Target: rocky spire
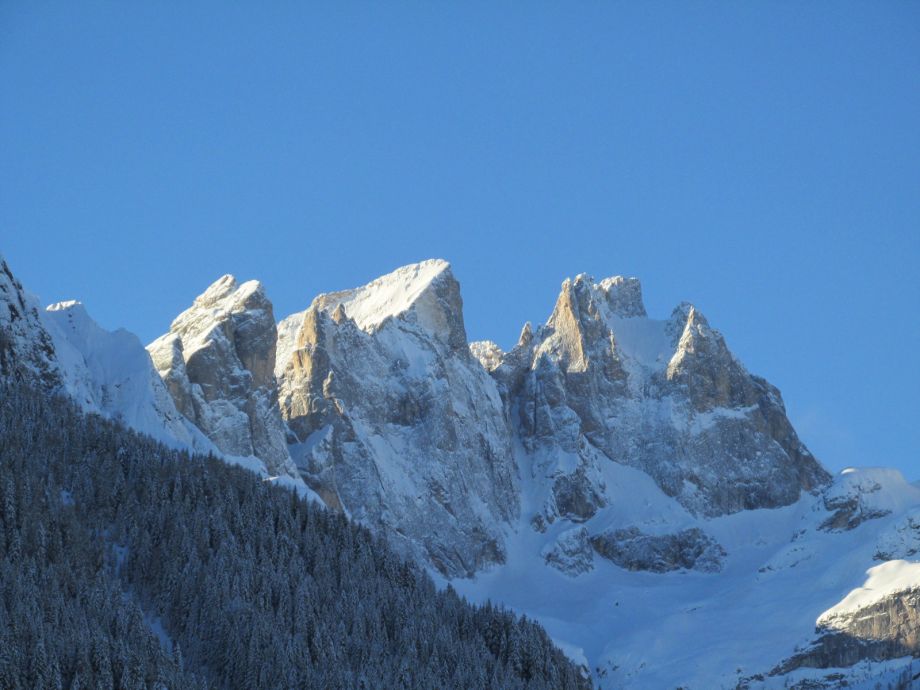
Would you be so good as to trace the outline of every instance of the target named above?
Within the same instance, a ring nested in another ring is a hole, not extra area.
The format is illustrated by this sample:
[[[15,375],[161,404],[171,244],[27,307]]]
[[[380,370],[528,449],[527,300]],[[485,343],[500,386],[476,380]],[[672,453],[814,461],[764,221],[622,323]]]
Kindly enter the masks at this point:
[[[232,275],[224,275],[211,285],[194,301],[193,305],[174,320],[169,332],[147,346],[153,361],[180,410],[225,454],[243,457],[254,456],[263,461],[269,474],[296,474],[286,447],[286,434],[277,405],[277,387],[274,375],[277,333],[271,304],[259,282],[251,281],[239,285]]]

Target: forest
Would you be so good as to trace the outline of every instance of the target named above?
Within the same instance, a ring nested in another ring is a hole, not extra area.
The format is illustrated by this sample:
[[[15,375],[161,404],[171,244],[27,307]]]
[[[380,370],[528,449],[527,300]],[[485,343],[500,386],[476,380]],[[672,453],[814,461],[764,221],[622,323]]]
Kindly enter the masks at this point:
[[[365,688],[484,688],[587,689],[592,683],[558,650],[538,624],[494,605],[473,606],[450,589],[438,590],[426,573],[394,552],[383,539],[344,517],[220,460],[172,450],[99,416],[82,414],[68,399],[52,397],[21,382],[0,382],[0,689],[322,688],[327,690]]]

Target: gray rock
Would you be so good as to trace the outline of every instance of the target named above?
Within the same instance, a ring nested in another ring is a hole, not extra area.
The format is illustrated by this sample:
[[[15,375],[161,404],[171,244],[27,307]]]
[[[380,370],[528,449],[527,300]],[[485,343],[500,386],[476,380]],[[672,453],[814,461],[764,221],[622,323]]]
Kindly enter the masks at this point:
[[[717,542],[698,528],[690,528],[673,534],[655,535],[643,533],[636,526],[605,532],[591,537],[590,542],[599,555],[628,570],[661,573],[684,569],[712,573],[720,571],[726,552]]]
[[[839,668],[851,666],[866,659],[880,661],[908,656],[920,657],[920,588],[909,588],[895,593],[845,616],[836,616],[833,627],[819,625],[816,632],[819,636],[814,644],[786,660],[771,671],[771,675],[783,675],[799,667],[822,668]]]
[[[486,343],[473,344],[472,350],[495,379],[525,449],[537,455],[577,454],[588,477],[599,456],[640,469],[651,475],[662,489],[696,515],[716,516],[749,509],[778,507],[796,502],[802,491],[813,491],[829,482],[829,475],[802,444],[788,420],[779,391],[762,379],[748,373],[729,351],[723,338],[692,305],[680,305],[666,322],[646,318],[638,280],[615,277],[597,283],[584,274],[565,282],[549,321],[534,334],[528,329],[512,352],[505,353]],[[603,488],[596,485],[591,492],[582,488],[580,495],[601,497],[590,503],[603,504]],[[573,512],[577,516],[590,509],[585,504]]]
[[[280,415],[274,371],[277,334],[272,307],[260,283],[252,280],[239,286],[233,276],[225,275],[213,284],[173,321],[169,332],[149,345],[148,350],[179,411],[190,420],[226,455],[242,457],[255,457],[261,460],[270,474],[298,476],[286,446],[286,430]]]
[[[42,324],[39,310],[34,298],[27,294],[3,257],[0,255],[0,378],[27,380],[48,391],[57,390],[62,384],[62,378],[51,337]]]
[[[510,431],[496,384],[470,353],[466,339],[459,286],[445,261],[428,261],[400,269],[361,288],[318,296],[306,311],[287,318],[279,326],[277,375],[281,384],[281,411],[295,437],[291,451],[305,481],[330,505],[373,527],[383,528],[399,546],[429,562],[447,576],[466,576],[505,559],[503,530],[518,516],[519,502]]]
[[[569,575],[575,576],[592,570],[594,553],[587,530],[583,527],[576,527],[564,532],[550,545],[545,548],[542,554],[546,564]]]

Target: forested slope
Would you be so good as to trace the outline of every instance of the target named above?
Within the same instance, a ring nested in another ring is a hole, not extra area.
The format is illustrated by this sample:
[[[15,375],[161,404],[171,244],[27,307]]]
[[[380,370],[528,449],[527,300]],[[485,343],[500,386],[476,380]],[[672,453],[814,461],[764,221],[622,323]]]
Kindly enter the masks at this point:
[[[394,554],[379,537],[240,468],[171,450],[99,417],[82,415],[66,400],[51,399],[22,384],[0,384],[0,688],[580,688],[590,686],[536,624],[494,607],[472,607],[452,592],[438,592],[426,574]]]

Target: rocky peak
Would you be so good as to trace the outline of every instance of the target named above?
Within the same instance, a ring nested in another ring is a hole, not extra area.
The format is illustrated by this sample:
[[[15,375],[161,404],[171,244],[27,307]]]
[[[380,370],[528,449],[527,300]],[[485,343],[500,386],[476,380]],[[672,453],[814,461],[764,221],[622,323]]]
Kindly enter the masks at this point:
[[[269,473],[296,475],[286,447],[286,432],[278,410],[276,381],[274,375],[277,333],[272,306],[259,282],[252,280],[239,285],[232,275],[224,275],[216,281],[173,321],[169,331],[148,346],[153,361],[174,399],[177,407],[225,454],[238,457],[255,457],[263,461]]]
[[[502,528],[517,513],[511,436],[497,386],[477,360],[501,359],[502,353],[492,342],[467,346],[459,287],[446,262],[435,260],[403,267],[360,288],[319,295],[307,310],[290,316],[279,324],[277,371],[282,413],[296,440],[290,449],[305,481],[329,504],[368,524],[385,528],[398,544],[450,576],[467,575],[504,559]]]
[[[605,295],[611,313],[624,318],[643,317],[647,316],[642,297],[641,284],[638,278],[632,277],[614,276],[603,280],[597,285]]]
[[[462,313],[463,307],[459,284],[453,275],[449,263],[440,259],[432,259],[402,267],[359,288],[322,294],[314,299],[311,308],[329,313],[338,323],[346,314],[361,330],[374,334],[387,320],[394,319],[417,326],[445,342],[456,351],[464,351],[468,348]]]
[[[578,454],[582,464],[555,477],[553,487],[564,487],[547,503],[549,512],[565,515],[565,506],[581,505],[580,514],[587,514],[609,501],[602,486],[590,478],[602,475],[601,458],[639,468],[653,477],[665,493],[676,498],[693,513],[716,516],[750,508],[783,506],[796,501],[802,490],[810,490],[827,482],[829,477],[797,437],[786,417],[780,393],[764,380],[750,375],[731,353],[723,337],[692,304],[680,304],[666,321],[646,317],[639,280],[614,276],[597,283],[585,273],[564,281],[550,318],[527,345],[508,353],[479,349],[480,358],[499,385],[509,415],[516,415],[523,447],[542,458]]]

